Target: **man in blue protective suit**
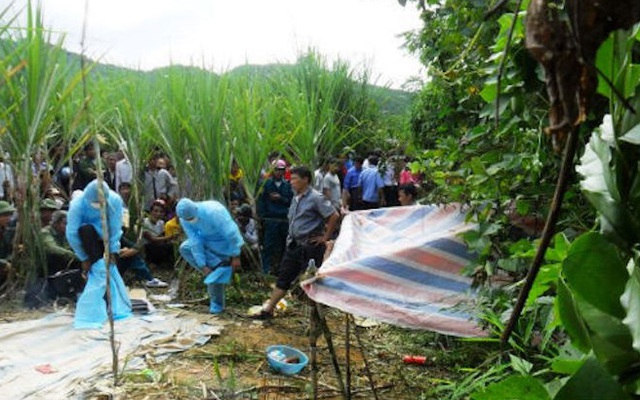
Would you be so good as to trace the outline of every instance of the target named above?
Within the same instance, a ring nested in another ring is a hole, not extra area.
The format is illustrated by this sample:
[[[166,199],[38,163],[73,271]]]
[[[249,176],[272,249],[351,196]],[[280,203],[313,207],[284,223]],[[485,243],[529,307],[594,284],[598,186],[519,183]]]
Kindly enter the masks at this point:
[[[103,233],[100,211],[101,204],[99,198],[97,180],[93,180],[86,187],[83,193],[70,202],[67,218],[66,236],[70,246],[82,263],[83,270],[87,273],[87,283],[77,303],[74,321],[74,329],[100,329],[107,319],[107,311],[105,299],[106,287],[106,267],[103,256],[104,250],[102,237]],[[115,320],[127,318],[132,315],[131,304],[125,286],[116,266],[116,257],[120,249],[120,240],[122,233],[122,201],[118,194],[112,190],[103,182],[103,192],[106,203],[107,225],[108,230],[111,306]]]
[[[214,314],[222,312],[225,304],[224,293],[224,285],[230,281],[232,270],[239,267],[241,250],[244,241],[237,225],[228,211],[222,204],[216,201],[209,201],[195,202],[184,197],[178,202],[176,210],[187,239],[180,246],[180,254],[190,265],[202,272],[205,276],[204,282],[207,286],[210,297],[210,312]]]

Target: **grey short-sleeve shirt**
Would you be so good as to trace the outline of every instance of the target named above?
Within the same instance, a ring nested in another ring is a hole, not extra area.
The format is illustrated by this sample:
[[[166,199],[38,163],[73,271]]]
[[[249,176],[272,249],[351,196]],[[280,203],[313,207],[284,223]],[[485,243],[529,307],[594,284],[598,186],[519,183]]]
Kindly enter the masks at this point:
[[[310,237],[323,234],[324,230],[324,220],[336,212],[330,201],[317,191],[309,187],[307,191],[300,195],[295,195],[290,206],[288,215],[289,223],[289,235],[288,240],[304,241],[309,239]]]

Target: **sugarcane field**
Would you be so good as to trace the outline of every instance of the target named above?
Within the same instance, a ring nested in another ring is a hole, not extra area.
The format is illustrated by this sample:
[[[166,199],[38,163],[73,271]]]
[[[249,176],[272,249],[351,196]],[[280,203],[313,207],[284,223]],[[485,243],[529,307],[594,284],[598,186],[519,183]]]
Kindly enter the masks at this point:
[[[0,2],[0,399],[185,399],[611,400],[640,399],[640,111],[640,2],[629,0],[441,0],[309,1],[133,0],[4,0]]]

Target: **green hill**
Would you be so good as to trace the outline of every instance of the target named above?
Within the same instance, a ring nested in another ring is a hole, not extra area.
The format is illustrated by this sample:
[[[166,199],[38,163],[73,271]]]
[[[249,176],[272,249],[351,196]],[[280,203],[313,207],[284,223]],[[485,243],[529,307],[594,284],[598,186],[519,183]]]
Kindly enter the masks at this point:
[[[87,60],[88,64],[94,63],[90,75],[103,78],[117,77],[122,78],[128,75],[138,78],[147,76],[149,80],[155,80],[171,72],[179,71],[185,73],[218,75],[199,67],[179,65],[166,66],[147,71],[138,70]],[[370,95],[379,106],[381,112],[390,115],[399,115],[407,113],[410,108],[413,96],[410,92],[373,85],[369,85]],[[222,74],[230,76],[242,76],[257,79],[267,79],[276,77],[280,74],[292,71],[296,64],[273,63],[275,64],[256,65],[248,64],[236,67]],[[80,55],[70,52],[66,52],[66,62],[80,66]]]

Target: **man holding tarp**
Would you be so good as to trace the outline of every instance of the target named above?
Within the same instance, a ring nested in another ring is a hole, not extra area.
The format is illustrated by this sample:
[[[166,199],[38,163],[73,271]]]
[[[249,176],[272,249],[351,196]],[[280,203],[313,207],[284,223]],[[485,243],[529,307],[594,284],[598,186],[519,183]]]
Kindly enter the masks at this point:
[[[307,167],[299,166],[291,168],[291,184],[295,194],[288,212],[289,227],[286,250],[282,260],[276,286],[272,293],[268,302],[258,314],[251,316],[257,319],[268,319],[272,317],[276,305],[284,296],[294,281],[306,268],[310,259],[314,259],[317,266],[321,265],[325,249],[325,243],[332,238],[340,216],[329,200],[310,186],[311,180],[311,172]]]

